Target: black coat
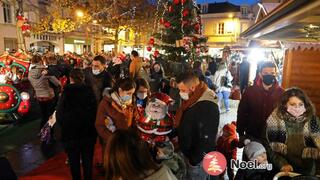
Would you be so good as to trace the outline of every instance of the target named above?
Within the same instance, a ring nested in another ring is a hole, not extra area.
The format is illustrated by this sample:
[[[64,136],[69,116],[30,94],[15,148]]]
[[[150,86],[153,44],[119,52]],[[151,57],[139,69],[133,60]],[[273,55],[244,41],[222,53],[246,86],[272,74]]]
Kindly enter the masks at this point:
[[[80,145],[94,144],[96,140],[97,134],[95,127],[96,112],[97,106],[96,100],[93,92],[91,88],[83,84],[68,84],[65,88],[58,103],[56,114],[57,121],[61,127],[61,140],[66,148]]]
[[[179,140],[179,144],[180,148],[183,153],[188,159],[191,165],[196,165],[200,163],[203,159],[205,153],[216,150],[216,138],[218,130],[220,114],[219,111],[218,106],[216,103],[209,101],[200,101],[188,109],[184,112],[182,118],[178,131]]]
[[[90,86],[92,89],[95,95],[97,103],[98,103],[102,100],[104,88],[112,88],[113,83],[112,76],[110,73],[105,70],[99,74],[98,75],[94,75],[92,72],[92,68],[86,68],[84,71],[85,77],[85,81],[86,85]]]

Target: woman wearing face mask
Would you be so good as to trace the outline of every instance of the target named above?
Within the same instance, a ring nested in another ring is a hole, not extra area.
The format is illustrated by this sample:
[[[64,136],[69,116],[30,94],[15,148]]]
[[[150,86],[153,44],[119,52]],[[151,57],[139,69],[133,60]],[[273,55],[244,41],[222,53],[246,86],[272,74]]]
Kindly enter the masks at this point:
[[[108,139],[112,133],[119,129],[128,129],[134,125],[135,118],[137,114],[137,109],[135,105],[135,101],[134,94],[136,88],[136,84],[133,80],[129,78],[125,78],[117,82],[117,87],[112,91],[110,96],[105,96],[100,103],[98,109],[97,113],[96,124],[95,124],[98,134],[101,138],[103,140],[102,144],[103,148],[103,153],[104,151],[105,145]]]
[[[151,79],[153,80],[154,86],[154,91],[157,92],[160,90],[161,84],[162,79],[165,77],[163,68],[162,68],[161,64],[156,62],[152,67],[151,70]]]
[[[268,142],[270,146],[270,160],[280,171],[287,172],[293,171],[305,175],[315,175],[316,167],[315,163],[320,160],[320,122],[316,115],[315,111],[309,99],[301,89],[297,88],[292,88],[285,91],[281,98],[278,106],[269,117],[267,121],[267,130],[266,128]]]
[[[135,94],[137,98],[136,103],[138,108],[143,108],[143,110],[146,106],[147,100],[147,98],[150,94],[150,87],[148,83],[145,79],[141,78],[140,78],[136,80],[136,84],[137,86]]]

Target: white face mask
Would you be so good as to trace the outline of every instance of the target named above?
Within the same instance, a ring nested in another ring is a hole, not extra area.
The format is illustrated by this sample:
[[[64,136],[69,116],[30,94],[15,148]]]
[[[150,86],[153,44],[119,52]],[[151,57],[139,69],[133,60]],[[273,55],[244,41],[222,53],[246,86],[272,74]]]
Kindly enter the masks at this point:
[[[184,100],[188,100],[189,98],[189,94],[184,92],[181,92],[179,93],[182,99]]]
[[[137,97],[142,100],[146,98],[148,95],[147,93],[137,93]]]
[[[287,112],[288,112],[292,115],[297,118],[304,114],[306,111],[305,107],[303,106],[297,106],[299,107],[292,106],[288,106],[287,108]]]
[[[92,69],[92,73],[95,75],[96,75],[100,74],[100,70],[96,70]]]

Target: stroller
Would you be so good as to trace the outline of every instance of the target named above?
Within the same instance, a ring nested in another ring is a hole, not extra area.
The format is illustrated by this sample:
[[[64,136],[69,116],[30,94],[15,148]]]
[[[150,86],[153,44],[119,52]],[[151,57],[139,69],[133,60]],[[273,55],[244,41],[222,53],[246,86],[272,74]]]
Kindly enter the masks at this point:
[[[287,172],[281,172],[277,173],[274,177],[273,180],[280,180],[284,179],[297,180],[319,180],[320,178],[320,176],[316,175],[318,176],[314,176],[302,175],[297,173],[291,172],[285,173]]]

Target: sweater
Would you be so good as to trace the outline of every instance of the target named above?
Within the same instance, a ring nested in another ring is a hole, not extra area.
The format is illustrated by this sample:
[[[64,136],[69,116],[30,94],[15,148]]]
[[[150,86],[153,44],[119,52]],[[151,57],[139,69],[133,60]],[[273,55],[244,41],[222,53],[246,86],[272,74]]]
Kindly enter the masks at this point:
[[[59,81],[56,77],[52,76],[43,75],[42,72],[45,68],[43,65],[32,65],[29,72],[28,76],[28,80],[29,80],[35,92],[37,98],[52,98],[55,96],[53,88],[50,87],[49,81],[55,86],[57,87],[60,86],[60,82]]]
[[[263,88],[262,84],[249,87],[246,89],[241,99],[238,107],[237,124],[237,132],[239,133],[239,137],[245,135],[259,140],[266,141],[266,130],[265,132],[266,125],[266,121],[269,116],[276,107],[279,100],[284,90],[275,83],[271,89],[267,90]]]
[[[79,145],[94,144],[97,136],[95,125],[96,107],[96,103],[93,92],[91,88],[83,84],[68,84],[65,88],[58,103],[56,114],[56,118],[61,127],[61,140],[66,148]]]
[[[129,70],[130,76],[133,79],[141,78],[144,76],[141,73],[141,71],[143,66],[142,59],[141,61],[140,57],[136,57],[138,58],[134,58],[130,64]]]
[[[177,178],[175,176],[168,167],[164,166],[161,167],[161,168],[149,176],[143,179],[146,180],[177,180]]]
[[[214,98],[215,94],[212,90],[207,89],[203,94],[198,100],[198,101],[186,110],[183,113],[180,125],[178,129],[179,146],[184,155],[188,158],[190,165],[197,165],[203,160],[204,154],[215,150],[216,146],[216,139],[218,128],[220,115],[218,105],[214,102]]]
[[[282,166],[289,164],[293,167],[294,171],[306,175],[314,175],[316,166],[315,165],[315,161],[320,159],[320,121],[315,116],[309,117],[304,117],[304,116],[297,118],[294,117],[288,113],[281,115],[277,114],[277,110],[275,110],[270,116],[267,121],[267,138],[271,149],[272,161],[276,166],[277,168],[281,169]]]

